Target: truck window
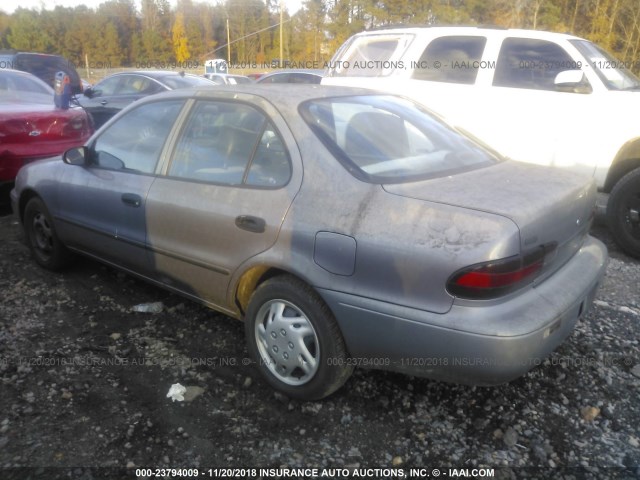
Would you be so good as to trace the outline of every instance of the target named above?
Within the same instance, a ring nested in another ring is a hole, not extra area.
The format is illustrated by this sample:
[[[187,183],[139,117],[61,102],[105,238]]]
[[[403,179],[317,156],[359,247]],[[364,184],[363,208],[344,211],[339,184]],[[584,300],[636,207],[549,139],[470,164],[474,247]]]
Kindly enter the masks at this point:
[[[581,62],[574,61],[559,45],[548,41],[523,38],[506,38],[503,43],[497,61],[493,85],[495,86],[555,91],[554,79],[558,73],[567,70],[581,69]]]
[[[417,62],[412,62],[411,68],[415,69],[412,75],[413,79],[464,84],[474,84],[481,62],[482,55],[486,42],[486,38],[477,36],[447,36],[434,39],[426,48]]]
[[[414,38],[413,34],[376,34],[370,35],[356,36],[340,48],[331,61],[328,76],[348,76],[371,77],[388,76],[400,69],[408,67],[400,59]]]

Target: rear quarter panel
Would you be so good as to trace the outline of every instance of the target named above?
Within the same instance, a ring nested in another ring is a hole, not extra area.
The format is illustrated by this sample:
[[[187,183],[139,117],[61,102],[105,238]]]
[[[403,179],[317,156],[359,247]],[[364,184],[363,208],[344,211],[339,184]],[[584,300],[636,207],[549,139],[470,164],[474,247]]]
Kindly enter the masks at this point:
[[[307,126],[295,127],[304,164],[303,184],[286,217],[276,246],[251,261],[274,264],[294,273],[317,288],[333,290],[443,314],[451,308],[453,297],[447,293],[445,287],[448,277],[459,268],[483,261],[519,254],[520,239],[517,227],[511,220],[499,216],[436,203],[406,198],[386,193],[381,186],[362,182],[351,176],[315,137]],[[314,260],[318,232],[330,232],[354,238],[356,244],[353,274],[341,275],[330,272]]]

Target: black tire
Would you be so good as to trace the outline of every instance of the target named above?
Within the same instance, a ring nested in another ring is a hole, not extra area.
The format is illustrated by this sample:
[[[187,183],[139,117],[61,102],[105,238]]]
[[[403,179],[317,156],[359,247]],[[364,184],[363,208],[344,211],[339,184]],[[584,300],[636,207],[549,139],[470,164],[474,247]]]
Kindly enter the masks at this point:
[[[640,258],[640,168],[637,168],[624,176],[614,187],[608,199],[607,212],[607,224],[618,245],[628,254],[636,258]]]
[[[313,289],[295,277],[284,275],[270,279],[259,286],[253,294],[245,318],[245,330],[249,351],[255,360],[262,375],[272,387],[290,397],[305,400],[316,400],[326,397],[341,387],[353,372],[353,367],[349,362],[345,343],[334,317],[327,306]]]
[[[23,222],[25,234],[28,246],[35,261],[41,266],[50,270],[60,270],[67,266],[70,262],[71,258],[71,254],[63,244],[58,237],[51,216],[44,203],[40,198],[35,197],[27,202],[24,213]]]

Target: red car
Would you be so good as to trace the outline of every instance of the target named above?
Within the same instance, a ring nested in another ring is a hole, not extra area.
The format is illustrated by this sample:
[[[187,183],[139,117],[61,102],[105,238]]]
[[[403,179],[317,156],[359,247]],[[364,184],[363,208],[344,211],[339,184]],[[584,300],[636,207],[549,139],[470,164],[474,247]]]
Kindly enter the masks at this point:
[[[81,145],[89,138],[93,131],[88,115],[83,109],[74,107],[66,110],[56,108],[54,104],[54,91],[50,86],[31,74],[15,70],[1,69],[0,74],[0,190],[5,191],[12,185],[18,171],[23,165],[31,161],[58,155],[72,147]]]

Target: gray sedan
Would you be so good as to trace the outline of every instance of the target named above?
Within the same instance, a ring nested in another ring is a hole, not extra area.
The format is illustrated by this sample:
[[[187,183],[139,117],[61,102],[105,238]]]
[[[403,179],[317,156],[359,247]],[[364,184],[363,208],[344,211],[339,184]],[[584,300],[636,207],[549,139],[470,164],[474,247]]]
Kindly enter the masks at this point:
[[[587,234],[594,210],[595,188],[592,181],[566,172],[505,160],[457,132],[418,105],[400,97],[357,89],[307,86],[292,91],[288,86],[255,86],[176,91],[137,101],[86,142],[62,156],[28,165],[20,171],[11,198],[35,261],[47,269],[64,268],[74,253],[85,254],[246,322],[247,344],[268,384],[294,398],[320,399],[341,387],[356,366],[394,370],[449,381],[485,385],[510,381],[534,367],[569,335],[577,321],[588,309],[608,259],[605,247]]]

